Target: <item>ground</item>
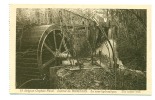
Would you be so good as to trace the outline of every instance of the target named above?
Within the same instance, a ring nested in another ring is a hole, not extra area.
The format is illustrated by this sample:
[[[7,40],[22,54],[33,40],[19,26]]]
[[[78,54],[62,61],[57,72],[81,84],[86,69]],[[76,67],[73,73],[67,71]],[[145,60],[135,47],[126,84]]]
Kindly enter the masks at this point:
[[[54,77],[55,79],[54,84],[55,82],[54,88],[65,89],[96,89],[117,90],[145,90],[146,88],[146,76],[144,72],[137,70],[128,69],[128,68],[124,66],[116,69],[116,71],[113,70],[113,68],[108,67],[108,64],[103,64],[100,66],[96,64],[93,64],[92,66],[91,62],[87,61],[86,63],[84,60],[83,65],[81,68],[78,66],[70,66],[69,68],[65,67],[61,67],[56,70],[55,69],[56,74]],[[53,84],[53,81],[51,81],[51,84]],[[97,62],[98,60],[94,61]],[[51,75],[53,75],[52,73]]]

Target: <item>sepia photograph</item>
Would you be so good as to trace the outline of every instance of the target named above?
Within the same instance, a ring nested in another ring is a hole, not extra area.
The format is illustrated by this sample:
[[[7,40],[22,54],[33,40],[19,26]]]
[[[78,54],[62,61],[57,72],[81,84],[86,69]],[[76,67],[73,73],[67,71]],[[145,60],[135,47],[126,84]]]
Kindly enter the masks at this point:
[[[73,94],[81,91],[82,94],[85,91],[91,94],[102,94],[106,90],[105,94],[113,93],[117,93],[117,91],[125,91],[123,93],[130,94],[139,93],[150,94],[151,82],[151,78],[150,53],[149,39],[150,39],[150,21],[149,17],[150,11],[149,6],[133,6],[126,7],[101,6],[97,7],[97,5],[85,7],[77,6],[66,6],[45,6],[39,7],[39,5],[34,7],[26,5],[24,7],[12,5],[12,13],[11,22],[13,23],[11,37],[13,44],[12,54],[11,66],[11,87],[12,93],[17,93],[12,90],[19,90],[18,93],[24,92],[32,94],[36,92],[42,93],[49,92],[55,94],[55,92],[61,92],[61,90],[66,93]],[[49,91],[55,91],[54,93]]]

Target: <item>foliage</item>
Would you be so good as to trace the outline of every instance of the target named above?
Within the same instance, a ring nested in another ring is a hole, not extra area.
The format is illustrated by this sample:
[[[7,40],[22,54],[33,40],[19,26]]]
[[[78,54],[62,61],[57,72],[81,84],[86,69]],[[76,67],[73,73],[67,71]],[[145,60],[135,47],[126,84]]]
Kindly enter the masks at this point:
[[[104,68],[94,69],[80,70],[76,70],[72,71],[62,68],[57,71],[61,70],[63,74],[61,77],[60,75],[56,77],[56,88],[65,89],[96,89],[113,90],[145,90],[146,88],[146,78],[145,74],[139,71],[127,69],[118,69],[116,72],[116,79],[115,81],[114,73],[106,71]]]
[[[133,69],[146,70],[146,10],[142,9],[119,9],[117,10],[109,10],[109,11],[111,18],[111,22],[113,22],[118,28],[117,33],[114,33],[118,35],[115,38],[117,42],[118,47],[118,51],[119,57],[123,62],[128,67]]]

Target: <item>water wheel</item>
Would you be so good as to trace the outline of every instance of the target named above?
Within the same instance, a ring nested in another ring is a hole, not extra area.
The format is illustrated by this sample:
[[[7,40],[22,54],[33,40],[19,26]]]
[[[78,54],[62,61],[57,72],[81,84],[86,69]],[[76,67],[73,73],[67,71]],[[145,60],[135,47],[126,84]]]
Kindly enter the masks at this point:
[[[39,79],[44,80],[44,79],[49,77],[49,67],[56,66],[61,64],[62,59],[66,59],[66,58],[71,56],[71,53],[69,52],[70,48],[69,42],[67,38],[63,32],[61,31],[60,26],[54,25],[44,25],[40,26],[36,26],[29,28],[24,31],[22,35],[20,51],[17,51],[16,64],[16,75],[17,87],[26,81],[32,79]]]

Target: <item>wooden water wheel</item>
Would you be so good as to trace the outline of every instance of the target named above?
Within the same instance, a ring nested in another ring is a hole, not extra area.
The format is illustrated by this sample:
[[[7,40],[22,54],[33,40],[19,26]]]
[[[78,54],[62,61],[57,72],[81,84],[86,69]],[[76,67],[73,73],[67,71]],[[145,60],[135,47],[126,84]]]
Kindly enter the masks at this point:
[[[16,85],[19,85],[24,82],[31,79],[39,79],[44,80],[49,77],[49,67],[60,65],[62,63],[61,60],[71,56],[69,49],[70,47],[69,42],[67,38],[61,30],[60,26],[54,25],[44,25],[40,26],[36,26],[29,28],[24,31],[22,36],[21,43],[20,52],[17,52],[16,65],[16,80],[18,84]]]

